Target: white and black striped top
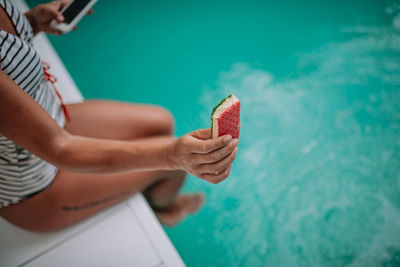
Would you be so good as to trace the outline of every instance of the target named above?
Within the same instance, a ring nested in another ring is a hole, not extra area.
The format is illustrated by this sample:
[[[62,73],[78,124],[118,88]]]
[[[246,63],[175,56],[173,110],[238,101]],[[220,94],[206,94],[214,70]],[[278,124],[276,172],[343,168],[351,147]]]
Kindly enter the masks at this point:
[[[60,104],[60,102],[51,85],[43,79],[44,75],[41,60],[31,43],[33,36],[31,25],[23,13],[18,10],[9,0],[0,0],[0,5],[8,15],[14,26],[18,36],[15,36],[3,30],[0,30],[0,67],[19,87],[27,93],[44,108],[57,123],[63,128],[65,120]],[[0,135],[0,208],[16,203],[43,190],[49,186],[56,174],[57,168],[41,159],[15,144],[10,140],[5,137]]]

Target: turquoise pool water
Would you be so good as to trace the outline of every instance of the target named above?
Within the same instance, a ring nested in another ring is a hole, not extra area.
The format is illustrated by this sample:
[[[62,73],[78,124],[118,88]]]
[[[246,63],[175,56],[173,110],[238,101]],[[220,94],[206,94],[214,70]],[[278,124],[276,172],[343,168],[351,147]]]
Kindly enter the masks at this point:
[[[81,22],[77,31],[61,37],[50,38],[86,98],[105,98],[162,105],[171,110],[177,120],[177,135],[208,126],[211,107],[230,92],[236,94],[242,102],[242,127],[239,154],[229,179],[218,185],[211,185],[190,176],[184,191],[204,191],[208,202],[198,214],[187,219],[177,228],[166,231],[188,266],[400,266],[400,1],[296,1],[292,0],[250,1],[148,1],[110,1],[100,0],[95,8],[95,13]],[[32,5],[40,1],[27,1]]]

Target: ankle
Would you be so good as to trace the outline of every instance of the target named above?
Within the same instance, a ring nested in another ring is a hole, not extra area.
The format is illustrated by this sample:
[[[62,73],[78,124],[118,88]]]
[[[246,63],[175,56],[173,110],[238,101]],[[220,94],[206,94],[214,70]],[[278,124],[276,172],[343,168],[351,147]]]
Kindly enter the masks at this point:
[[[173,205],[175,198],[176,197],[169,199],[162,199],[162,200],[155,198],[150,195],[145,196],[145,197],[148,203],[153,210],[153,211],[158,212],[169,211],[169,210]]]

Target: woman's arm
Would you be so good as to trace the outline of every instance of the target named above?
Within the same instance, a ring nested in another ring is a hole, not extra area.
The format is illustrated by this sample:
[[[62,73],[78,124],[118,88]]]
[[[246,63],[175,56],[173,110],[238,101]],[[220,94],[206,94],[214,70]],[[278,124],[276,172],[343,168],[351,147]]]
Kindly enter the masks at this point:
[[[56,166],[74,171],[85,172],[117,172],[137,169],[160,168],[169,168],[165,152],[167,145],[172,141],[157,142],[153,144],[145,143],[126,142],[89,138],[71,135],[57,124],[42,107],[21,89],[2,71],[0,74],[0,133],[13,141],[17,144]]]
[[[123,141],[89,138],[70,134],[58,125],[43,108],[11,80],[5,73],[0,71],[0,134],[5,136],[30,152],[59,167],[77,172],[104,173],[111,173],[157,169],[181,169],[193,174],[198,177],[214,182],[218,182],[229,175],[230,166],[236,154],[235,148],[238,141],[231,141],[230,136],[209,139],[209,130],[200,130],[186,135],[178,139],[166,138],[144,141]]]

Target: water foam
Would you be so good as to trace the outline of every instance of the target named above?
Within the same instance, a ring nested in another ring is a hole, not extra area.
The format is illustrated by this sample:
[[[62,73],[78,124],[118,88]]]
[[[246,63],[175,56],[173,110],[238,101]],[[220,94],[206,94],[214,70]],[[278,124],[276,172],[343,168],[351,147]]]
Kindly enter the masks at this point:
[[[400,127],[400,40],[399,25],[400,15],[393,14],[392,24],[387,28],[357,26],[343,28],[342,32],[357,33],[357,37],[338,43],[332,43],[310,53],[299,55],[300,65],[314,64],[318,68],[304,77],[276,82],[272,73],[241,62],[233,64],[229,70],[221,72],[215,88],[205,87],[201,100],[206,114],[213,102],[223,96],[231,93],[240,97],[242,109],[242,121],[240,151],[230,178],[218,189],[208,190],[208,209],[219,216],[215,218],[213,234],[218,243],[226,244],[230,265],[247,266],[269,265],[274,266],[373,266],[390,262],[400,251],[400,165],[400,144],[397,137]],[[205,123],[210,118],[203,117]]]

